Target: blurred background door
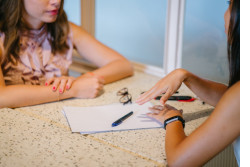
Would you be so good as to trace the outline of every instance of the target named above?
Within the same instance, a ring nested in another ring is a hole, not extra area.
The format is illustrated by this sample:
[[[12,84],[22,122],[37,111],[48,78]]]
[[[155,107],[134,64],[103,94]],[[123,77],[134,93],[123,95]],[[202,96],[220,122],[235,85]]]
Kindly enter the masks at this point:
[[[181,67],[187,69],[192,72],[200,76],[216,81],[227,83],[229,75],[228,69],[227,50],[227,41],[226,36],[224,30],[224,13],[227,9],[228,5],[226,0],[186,0],[184,20],[183,38],[182,51],[182,62]]]
[[[96,38],[119,52],[130,60],[163,68],[164,43],[166,14],[167,4],[167,0],[96,0]]]
[[[167,0],[114,0],[73,0],[75,1],[65,0],[65,10],[68,16],[69,20],[76,24],[81,25],[98,40],[104,44],[117,51],[128,59],[134,63],[135,68],[154,74],[163,76],[164,72],[163,68],[164,52],[166,15],[167,5]]]
[[[226,36],[224,32],[224,13],[227,7],[226,1],[210,0],[123,0],[65,0],[65,10],[70,21],[82,26],[100,41],[106,45],[114,49],[133,62],[136,68],[143,68],[143,70],[154,75],[163,76],[174,69],[179,67],[184,68],[202,77],[216,81],[227,83],[228,79],[228,69],[226,47]]]

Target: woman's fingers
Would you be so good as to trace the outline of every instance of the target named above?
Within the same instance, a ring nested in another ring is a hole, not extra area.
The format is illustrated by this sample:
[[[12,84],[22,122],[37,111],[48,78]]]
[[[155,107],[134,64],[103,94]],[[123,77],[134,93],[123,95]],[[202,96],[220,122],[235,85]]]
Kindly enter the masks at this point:
[[[154,86],[148,91],[139,97],[136,101],[136,103],[140,104],[140,105],[145,103],[153,99],[159,95],[161,95],[161,94],[166,92],[169,88],[169,85],[164,82],[167,82],[163,79],[165,78],[162,79],[158,82],[157,82],[155,86]]]
[[[66,90],[69,90],[71,88],[73,81],[74,83],[75,78],[73,77],[61,77],[60,80],[61,78],[60,83],[60,87],[59,92],[62,93]]]
[[[100,83],[103,84],[105,83],[105,81],[103,77],[98,77]]]
[[[159,114],[159,112],[162,111],[158,109],[153,107],[150,107],[149,110],[153,113]]]
[[[158,85],[155,85],[155,86],[145,93],[140,96],[136,101],[136,103],[137,103],[141,105],[153,99],[157,96],[161,94],[162,92],[162,90],[158,88]]]
[[[59,89],[59,93],[63,93],[66,87],[67,80],[65,79],[61,79],[60,82]]]
[[[45,82],[45,86],[48,86],[52,84],[55,78],[53,77],[51,78],[50,78]]]
[[[166,104],[163,106],[169,110],[178,110],[176,108],[168,104]]]
[[[65,89],[68,90],[71,88],[72,84],[75,79],[74,77],[70,77],[67,81]]]
[[[145,102],[143,101],[146,101],[152,91],[153,91],[154,87],[152,88],[148,91],[147,91],[140,96],[136,101],[136,103],[140,103],[138,104],[143,103]]]
[[[163,123],[166,118],[167,118],[172,114],[178,115],[182,115],[183,111],[182,110],[178,110],[174,107],[167,104],[163,105],[165,106],[160,105],[156,105],[152,107],[151,107],[148,109],[152,112],[151,113],[147,113],[148,116],[158,120],[159,121]]]
[[[165,104],[168,99],[173,93],[172,94],[171,90],[168,89],[165,93],[160,99],[160,103],[163,105]]]
[[[147,113],[148,116],[156,119],[158,118],[158,113]]]
[[[100,91],[102,90],[104,85],[102,84],[100,84],[98,88],[99,92]]]
[[[144,96],[144,94],[140,97],[138,97],[140,98],[136,100],[136,104],[137,103],[141,105],[153,99],[150,95],[152,94],[147,93],[149,94],[145,94]]]
[[[57,90],[61,93],[62,93],[66,90],[69,90],[71,88],[72,84],[75,80],[75,78],[73,77],[67,76],[63,76],[61,77],[57,77],[59,78],[54,77],[49,79],[45,82],[45,86],[47,86],[52,85],[52,89],[53,91],[57,91]]]
[[[52,89],[54,91],[56,91],[60,83],[60,79],[57,78],[53,80]]]
[[[147,116],[151,117],[163,123],[164,119],[164,115],[163,113],[162,115],[163,111],[158,112],[160,113],[147,113]]]
[[[152,107],[149,107],[154,110],[159,110],[160,111],[164,109],[165,107],[161,105],[156,105]]]

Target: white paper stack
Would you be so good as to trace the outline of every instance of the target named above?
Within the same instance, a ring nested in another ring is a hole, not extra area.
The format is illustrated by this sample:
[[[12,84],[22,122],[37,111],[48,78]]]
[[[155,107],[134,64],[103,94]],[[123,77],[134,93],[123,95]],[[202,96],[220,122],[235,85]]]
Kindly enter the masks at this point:
[[[128,130],[145,129],[154,128],[158,128],[162,127],[161,123],[152,118],[149,117],[145,114],[150,112],[148,108],[152,106],[149,102],[143,105],[133,104],[128,104],[124,105],[119,103],[115,104],[107,105],[103,106],[85,107],[73,107],[67,106],[63,107],[63,110],[70,126],[72,132],[79,132],[83,134],[88,134],[104,132],[115,131]],[[121,123],[121,124],[112,128],[112,123],[118,119],[122,117],[133,110],[133,115],[132,115]]]

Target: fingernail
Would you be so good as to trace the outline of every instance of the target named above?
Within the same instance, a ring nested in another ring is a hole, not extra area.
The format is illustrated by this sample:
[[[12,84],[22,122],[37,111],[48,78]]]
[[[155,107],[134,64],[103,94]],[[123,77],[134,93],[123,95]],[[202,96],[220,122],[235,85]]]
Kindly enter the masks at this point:
[[[56,89],[54,85],[52,89],[55,90]]]
[[[59,92],[62,93],[63,93],[62,89],[60,89]]]
[[[46,82],[45,85],[46,86],[49,84]]]
[[[69,86],[67,84],[66,89],[69,89]]]

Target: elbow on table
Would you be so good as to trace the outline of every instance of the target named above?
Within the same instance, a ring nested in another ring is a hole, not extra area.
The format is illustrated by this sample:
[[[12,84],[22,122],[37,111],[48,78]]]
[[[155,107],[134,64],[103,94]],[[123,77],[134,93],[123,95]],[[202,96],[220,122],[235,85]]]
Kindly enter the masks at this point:
[[[3,95],[0,95],[0,109],[7,107],[8,106],[3,105],[5,104]]]
[[[131,62],[127,60],[127,72],[128,76],[133,76],[134,74],[134,70],[133,66]]]
[[[15,106],[17,105],[10,100],[6,100],[6,97],[2,95],[0,95],[0,109],[5,108],[15,108],[19,106]]]
[[[180,163],[177,161],[168,160],[167,162],[168,166],[169,167],[181,167],[186,166],[184,164]]]
[[[176,162],[168,160],[167,162],[168,166],[169,167],[182,167],[180,165],[176,164]]]
[[[4,90],[4,87],[0,86],[0,109],[3,108],[9,107],[8,105],[7,107],[6,100],[8,97],[6,97],[6,94]]]
[[[167,161],[168,167],[181,167],[185,166],[186,167],[191,166],[189,165],[183,161],[183,160],[180,156],[176,155],[174,154],[176,153],[172,153],[172,155],[169,155],[165,158],[167,158]]]
[[[125,58],[123,58],[116,61],[117,64],[116,67],[117,68],[119,69],[119,73],[122,78],[132,76],[134,75],[134,70],[133,65],[130,61]]]
[[[202,166],[203,162],[199,160],[196,160],[191,157],[187,158],[187,157],[185,158],[178,155],[170,157],[168,155],[167,160],[168,167],[187,167]]]

